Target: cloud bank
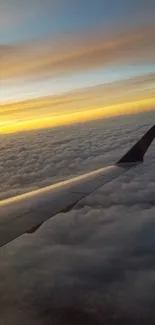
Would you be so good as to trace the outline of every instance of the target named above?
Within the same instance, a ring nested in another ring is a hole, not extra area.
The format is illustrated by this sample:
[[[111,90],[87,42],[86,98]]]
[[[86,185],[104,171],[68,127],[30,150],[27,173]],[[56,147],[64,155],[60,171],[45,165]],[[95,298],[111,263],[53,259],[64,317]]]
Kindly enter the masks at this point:
[[[115,162],[130,145],[139,138],[139,130],[141,135],[152,123],[152,117],[154,117],[154,111],[146,114],[149,122],[143,126],[145,114],[136,115],[104,120],[93,122],[77,124],[70,126],[27,132],[17,134],[5,135],[0,135],[0,176],[1,180],[0,195],[0,199],[10,196],[9,191],[17,192],[24,191],[28,191],[31,187],[41,187],[75,175],[99,168],[103,165],[109,164]],[[130,121],[133,121],[134,132],[130,136]],[[123,121],[129,121],[127,124]],[[138,121],[142,118],[142,122]]]
[[[154,252],[155,238],[154,234],[155,218],[155,176],[153,172],[155,163],[155,143],[148,151],[144,164],[108,184],[78,204],[77,208],[66,214],[60,214],[43,225],[37,233],[32,236],[25,235],[1,249],[0,286],[1,324],[13,325],[18,323],[27,324],[87,324],[154,324],[155,316],[154,308],[155,290],[155,267]],[[1,198],[44,185],[112,163],[118,159],[153,123],[155,116],[155,112],[128,117],[124,117],[61,128],[34,132],[9,136],[0,136],[1,188]]]

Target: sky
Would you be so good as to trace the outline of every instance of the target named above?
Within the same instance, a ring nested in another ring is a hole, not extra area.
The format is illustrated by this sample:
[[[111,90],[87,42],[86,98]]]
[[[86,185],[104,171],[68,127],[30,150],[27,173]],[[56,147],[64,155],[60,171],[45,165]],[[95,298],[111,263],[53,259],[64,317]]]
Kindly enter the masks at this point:
[[[22,0],[2,0],[1,5],[1,43],[8,45],[42,38],[49,36],[55,38],[69,33],[71,34],[75,32],[80,33],[89,30],[97,29],[102,26],[106,29],[120,28],[124,27],[126,28],[131,27],[131,16],[132,18],[132,23],[136,26],[154,22],[154,13],[155,5],[153,0],[138,0],[135,2],[134,0],[128,1],[117,0],[117,2],[112,0],[107,1],[103,0],[89,1],[90,2],[79,0],[64,0],[66,1],[58,0],[46,0],[43,2],[39,0],[26,1]]]
[[[33,104],[29,103],[29,108],[34,106],[34,100],[42,102],[43,97],[48,96],[52,104],[56,96],[62,96],[66,97],[66,93],[76,91],[78,96],[83,89],[90,87],[90,91],[98,85],[106,85],[114,82],[117,89],[117,82],[130,80],[132,84],[134,78],[144,77],[145,86],[134,82],[134,88],[129,98],[124,98],[124,89],[120,95],[124,100],[124,111],[133,112],[132,102],[136,101],[142,110],[155,108],[154,90],[155,82],[155,4],[153,0],[124,1],[120,0],[114,1],[97,0],[85,1],[68,0],[64,1],[60,0],[31,1],[17,0],[2,0],[0,15],[0,97],[1,105],[0,109],[2,132],[10,132],[41,127],[41,122],[44,114],[44,120],[51,120],[51,126],[59,124],[65,124],[67,119],[71,122],[85,119],[79,112],[79,107],[75,100],[71,105],[69,118],[63,116],[69,113],[66,105],[58,112],[57,119],[61,122],[53,121],[53,103],[50,108],[45,106],[41,107],[43,114],[40,114],[41,110],[35,113],[26,107],[24,112],[25,103],[22,103],[22,111],[20,115],[13,112],[4,114],[4,110],[8,111],[8,105],[26,100],[33,101]],[[109,116],[114,113],[110,103],[110,93],[106,104],[97,102],[97,94],[93,94],[96,99],[96,104],[93,109],[102,109],[102,117],[108,114],[103,111],[109,111]],[[91,101],[80,103],[87,116],[91,107]],[[146,78],[149,74],[154,77],[151,86],[145,82]],[[76,118],[71,114],[71,109],[79,114]],[[143,104],[140,96],[143,91],[145,95]],[[135,100],[135,91],[140,93]],[[48,127],[49,123],[42,125]],[[151,96],[147,102],[150,92]],[[117,105],[117,112],[120,113]]]
[[[36,325],[65,325],[71,323],[75,325],[83,324],[100,325],[104,324],[113,325],[119,324],[144,325],[153,325],[155,320],[154,302],[155,298],[155,256],[154,252],[155,242],[154,230],[155,226],[155,176],[154,172],[155,160],[155,142],[153,142],[146,155],[144,163],[105,185],[94,193],[83,200],[68,213],[62,213],[50,219],[33,235],[23,235],[0,249],[0,285],[1,325],[14,325],[18,323]],[[155,112],[148,112],[135,115],[116,117],[55,128],[10,134],[4,134],[0,136],[0,199],[6,198],[38,188],[105,166],[115,163],[153,124],[155,119]]]

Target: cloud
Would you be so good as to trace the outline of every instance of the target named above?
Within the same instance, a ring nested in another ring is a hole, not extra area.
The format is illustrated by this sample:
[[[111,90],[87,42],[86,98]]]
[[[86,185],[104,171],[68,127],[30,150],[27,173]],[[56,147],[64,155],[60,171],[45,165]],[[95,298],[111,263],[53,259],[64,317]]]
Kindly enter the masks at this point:
[[[97,85],[98,86],[92,86],[70,91],[64,93],[51,96],[45,96],[33,99],[25,100],[17,102],[13,102],[2,105],[0,109],[0,116],[5,115],[29,110],[30,111],[36,111],[43,110],[43,106],[45,112],[46,108],[54,113],[58,113],[66,111],[73,112],[74,106],[79,110],[78,104],[82,103],[84,107],[86,102],[88,107],[92,106],[92,103],[96,105],[99,101],[101,105],[110,105],[119,103],[119,104],[136,99],[142,100],[143,99],[154,97],[155,93],[154,91],[155,83],[155,73],[153,72],[151,73],[142,75],[131,78],[116,81]],[[20,88],[20,82],[17,87],[16,92],[24,89]],[[31,82],[29,87],[33,88],[33,83],[32,85]]]
[[[71,37],[67,36],[62,38],[57,39],[57,41],[46,40],[38,42],[24,44],[12,47],[12,51],[8,49],[1,46],[0,50],[3,54],[3,60],[1,66],[1,79],[16,78],[28,76],[53,76],[77,72],[99,67],[106,67],[112,64],[133,63],[153,63],[155,58],[154,54],[155,34],[155,26],[153,25],[134,29],[119,32],[109,31],[107,35],[103,30],[97,31],[93,33],[84,33],[84,35],[78,34]]]
[[[31,132],[7,135],[1,135],[0,140],[0,176],[1,180],[0,195],[1,199],[9,195],[8,191],[18,192],[21,191],[28,191],[30,187],[39,187],[56,182],[63,178],[67,178],[79,173],[83,173],[100,167],[118,159],[122,153],[122,150],[126,150],[139,136],[138,130],[143,133],[144,129],[139,126],[137,130],[134,121],[135,129],[135,134],[130,135],[130,122],[128,127],[122,123],[122,127],[120,129],[119,117],[113,120],[119,123],[117,127],[113,125],[112,120],[108,120],[78,124],[71,126],[62,127],[44,130],[37,130]],[[145,131],[152,123],[152,116],[154,116],[154,111],[146,114],[149,118],[149,124],[145,127]],[[144,114],[132,116],[138,124],[141,122],[137,121]],[[122,116],[122,121],[132,118]],[[113,134],[110,133],[114,126]],[[98,125],[98,131],[96,129]]]
[[[71,324],[136,324],[154,324],[155,316],[153,302],[155,298],[154,280],[155,276],[154,270],[155,264],[154,255],[155,201],[154,197],[155,185],[154,165],[155,161],[155,144],[152,144],[147,154],[144,164],[108,184],[78,204],[75,209],[66,214],[60,214],[47,222],[33,235],[24,235],[1,249],[0,287],[1,323],[9,325],[20,323],[25,324]],[[117,118],[67,127],[32,132],[0,137],[0,160],[1,198],[17,193],[48,184],[73,175],[86,172],[114,162],[153,124],[155,112],[134,116]]]

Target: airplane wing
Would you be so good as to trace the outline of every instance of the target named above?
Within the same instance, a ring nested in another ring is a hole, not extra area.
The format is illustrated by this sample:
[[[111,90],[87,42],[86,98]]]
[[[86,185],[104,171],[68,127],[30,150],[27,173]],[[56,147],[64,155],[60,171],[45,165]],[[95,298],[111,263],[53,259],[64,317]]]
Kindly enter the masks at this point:
[[[61,212],[67,212],[79,201],[99,188],[133,167],[142,163],[146,151],[155,137],[155,124],[115,165],[99,169],[81,176],[77,177],[37,190],[28,193],[4,200],[0,201],[0,247],[6,244],[16,238],[25,233],[32,233],[38,229],[42,224],[50,218]]]

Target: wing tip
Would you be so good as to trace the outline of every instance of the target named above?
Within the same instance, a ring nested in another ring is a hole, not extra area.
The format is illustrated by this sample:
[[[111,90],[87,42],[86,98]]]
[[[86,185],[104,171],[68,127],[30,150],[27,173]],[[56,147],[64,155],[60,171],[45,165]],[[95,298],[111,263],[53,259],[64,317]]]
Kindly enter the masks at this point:
[[[115,164],[118,165],[133,163],[137,164],[138,163],[142,163],[144,160],[144,156],[150,145],[154,139],[155,137],[155,123],[142,137],[124,156]]]

